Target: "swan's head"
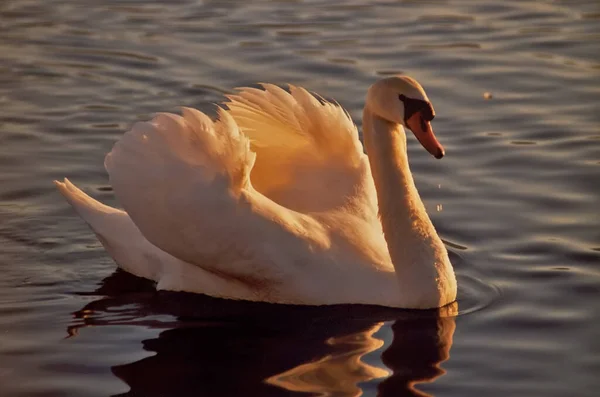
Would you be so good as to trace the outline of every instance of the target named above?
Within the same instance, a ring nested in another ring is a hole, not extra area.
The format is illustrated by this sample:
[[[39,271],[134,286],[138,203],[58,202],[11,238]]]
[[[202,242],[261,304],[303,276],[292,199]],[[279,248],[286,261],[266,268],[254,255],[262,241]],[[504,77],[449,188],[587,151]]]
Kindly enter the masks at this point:
[[[407,76],[395,76],[379,80],[368,89],[366,104],[370,111],[387,121],[399,124],[411,130],[426,150],[435,157],[439,159],[443,157],[445,153],[443,148],[434,135],[430,122],[435,116],[434,110],[422,86],[415,80]]]

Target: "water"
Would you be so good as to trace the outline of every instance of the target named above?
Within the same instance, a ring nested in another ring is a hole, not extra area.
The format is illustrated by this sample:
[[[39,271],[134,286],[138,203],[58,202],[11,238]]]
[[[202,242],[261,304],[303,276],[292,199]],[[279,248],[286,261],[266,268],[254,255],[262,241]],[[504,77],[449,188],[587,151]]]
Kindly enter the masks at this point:
[[[600,385],[600,235],[599,230],[600,100],[600,7],[596,1],[397,1],[332,3],[327,1],[178,1],[163,4],[147,0],[110,2],[78,1],[3,0],[0,11],[0,396],[218,396],[359,395],[518,396],[593,396]],[[411,138],[409,144],[411,166],[426,207],[449,249],[459,277],[458,316],[367,307],[301,308],[230,302],[199,296],[156,294],[149,283],[115,271],[115,266],[86,226],[55,191],[51,180],[67,176],[94,196],[111,205],[116,204],[102,164],[105,153],[131,124],[158,111],[177,111],[177,106],[191,106],[210,112],[231,88],[261,81],[298,84],[337,100],[348,109],[359,126],[365,90],[377,77],[394,73],[407,73],[423,83],[436,109],[435,131],[448,152],[443,161],[435,161]]]

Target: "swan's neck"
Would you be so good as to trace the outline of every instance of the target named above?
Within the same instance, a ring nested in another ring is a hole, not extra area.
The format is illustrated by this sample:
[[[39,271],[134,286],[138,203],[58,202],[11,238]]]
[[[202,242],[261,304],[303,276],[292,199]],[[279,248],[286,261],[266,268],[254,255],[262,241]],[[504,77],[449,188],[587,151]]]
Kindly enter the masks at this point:
[[[435,307],[454,301],[456,296],[456,282],[453,270],[445,248],[426,212],[415,185],[408,163],[405,131],[401,125],[389,122],[373,114],[369,109],[365,108],[363,116],[363,132],[365,144],[377,193],[380,218],[390,254],[400,285],[400,296],[407,301],[402,302],[402,306],[418,308]]]

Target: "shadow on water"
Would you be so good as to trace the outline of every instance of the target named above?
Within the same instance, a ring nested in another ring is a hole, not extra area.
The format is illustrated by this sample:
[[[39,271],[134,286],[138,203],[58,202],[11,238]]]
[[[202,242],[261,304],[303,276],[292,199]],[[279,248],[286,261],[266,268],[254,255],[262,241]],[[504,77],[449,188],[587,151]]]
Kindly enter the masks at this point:
[[[455,327],[456,304],[439,310],[425,311],[398,310],[374,306],[345,305],[321,307],[306,307],[232,301],[185,293],[156,292],[151,282],[118,271],[103,281],[99,289],[90,295],[105,295],[76,312],[74,322],[67,330],[72,338],[84,327],[106,325],[141,325],[151,328],[164,329],[156,338],[143,341],[143,349],[156,355],[112,367],[112,372],[129,386],[130,390],[120,396],[208,396],[257,395],[263,396],[314,395],[358,396],[364,393],[360,383],[379,379],[378,396],[427,396],[414,386],[420,383],[431,382],[445,373],[440,364],[448,359]],[[386,321],[392,321],[393,340],[382,353],[363,357],[383,347],[385,342],[378,338],[377,332]]]

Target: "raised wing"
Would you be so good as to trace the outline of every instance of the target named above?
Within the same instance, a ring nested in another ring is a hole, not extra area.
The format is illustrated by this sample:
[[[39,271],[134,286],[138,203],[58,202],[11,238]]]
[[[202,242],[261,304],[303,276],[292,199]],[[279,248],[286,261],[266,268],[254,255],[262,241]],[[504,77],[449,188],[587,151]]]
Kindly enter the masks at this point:
[[[229,111],[219,109],[218,119],[214,122],[198,110],[184,109],[182,115],[160,114],[150,122],[139,122],[117,142],[104,161],[116,196],[137,227],[152,244],[181,260],[198,266],[223,278],[239,281],[257,291],[268,291],[278,285],[285,285],[287,297],[294,294],[289,280],[311,276],[310,268],[328,266],[332,269],[351,263],[360,266],[386,262],[387,253],[377,217],[376,196],[367,160],[351,120],[340,107],[317,99],[303,89],[291,88],[291,94],[268,84],[265,91],[246,89],[228,103]]]
[[[249,140],[240,133],[233,119],[222,109],[219,113],[219,120],[214,122],[197,110],[183,108],[183,116],[160,114],[151,121],[137,123],[127,132],[106,157],[105,165],[118,200],[147,239],[156,246],[178,258],[223,276],[248,281],[253,277],[271,283],[278,281],[266,278],[279,276],[273,270],[273,262],[290,270],[295,266],[285,266],[279,250],[289,250],[290,260],[311,261],[306,257],[312,247],[326,244],[327,238],[318,222],[305,215],[293,212],[273,202],[252,188],[249,176],[256,155],[249,150]]]
[[[250,138],[252,150],[258,155],[252,172],[252,184],[262,193],[284,206],[305,213],[332,211],[348,205],[349,200],[367,197],[371,207],[376,206],[374,190],[361,187],[365,182],[371,183],[368,164],[355,125],[343,108],[312,95],[303,88],[290,86],[288,92],[274,85],[262,84],[264,90],[252,88],[242,88],[238,94],[228,96],[227,107],[243,134]]]

